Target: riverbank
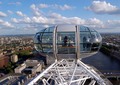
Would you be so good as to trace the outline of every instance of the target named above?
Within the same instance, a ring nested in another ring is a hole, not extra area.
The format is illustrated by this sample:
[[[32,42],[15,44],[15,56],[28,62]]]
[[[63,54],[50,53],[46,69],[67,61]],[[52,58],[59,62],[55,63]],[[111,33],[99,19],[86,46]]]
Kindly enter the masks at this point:
[[[103,45],[100,50],[100,52],[101,52],[106,55],[117,59],[120,60],[120,52],[116,50],[112,49],[110,49],[112,48],[106,45]]]

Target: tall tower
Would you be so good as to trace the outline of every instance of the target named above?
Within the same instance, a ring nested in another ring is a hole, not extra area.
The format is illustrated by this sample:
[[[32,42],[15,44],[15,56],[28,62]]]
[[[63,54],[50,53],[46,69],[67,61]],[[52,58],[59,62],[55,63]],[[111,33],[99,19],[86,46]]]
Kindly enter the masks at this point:
[[[80,61],[81,59],[82,58],[95,54],[99,49],[101,45],[102,39],[99,33],[96,31],[87,27],[78,25],[57,25],[52,27],[46,28],[37,33],[36,34],[34,40],[35,47],[38,52],[42,55],[46,56],[48,61],[47,64],[51,64],[50,66],[37,76],[30,82],[29,81],[28,85],[40,84],[47,85],[97,85],[111,85],[111,83],[107,81],[106,82],[106,78],[103,78],[102,75],[101,75],[97,73],[95,68],[92,67],[87,65]]]

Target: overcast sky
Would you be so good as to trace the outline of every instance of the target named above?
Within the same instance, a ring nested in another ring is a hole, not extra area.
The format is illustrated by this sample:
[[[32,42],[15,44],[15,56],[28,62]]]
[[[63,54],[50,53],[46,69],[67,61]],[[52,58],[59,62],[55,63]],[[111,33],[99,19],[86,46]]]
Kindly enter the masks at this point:
[[[84,25],[95,29],[100,32],[120,32],[120,0],[0,0],[0,35],[19,34],[33,34],[37,32],[43,28],[44,27],[46,27],[57,24],[75,24]]]

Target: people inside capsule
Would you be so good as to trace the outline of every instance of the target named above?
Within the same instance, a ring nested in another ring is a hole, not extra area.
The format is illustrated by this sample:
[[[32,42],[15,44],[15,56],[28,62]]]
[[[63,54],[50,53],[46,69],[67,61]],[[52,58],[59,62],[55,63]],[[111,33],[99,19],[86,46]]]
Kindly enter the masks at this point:
[[[41,42],[39,33],[37,36],[38,43],[40,43]]]
[[[67,46],[68,38],[69,37],[65,36],[63,42],[64,42],[63,46]]]
[[[87,38],[87,51],[88,51],[92,50],[90,49],[91,47],[91,43],[92,45],[91,41],[91,37],[89,35]]]
[[[84,52],[87,48],[87,39],[85,35],[83,38],[83,50]]]
[[[90,51],[91,45],[91,40],[90,36],[84,36],[83,39],[83,51]]]
[[[69,38],[67,37],[69,36],[65,36],[63,42],[64,43],[63,46],[65,46],[72,47],[74,42]]]

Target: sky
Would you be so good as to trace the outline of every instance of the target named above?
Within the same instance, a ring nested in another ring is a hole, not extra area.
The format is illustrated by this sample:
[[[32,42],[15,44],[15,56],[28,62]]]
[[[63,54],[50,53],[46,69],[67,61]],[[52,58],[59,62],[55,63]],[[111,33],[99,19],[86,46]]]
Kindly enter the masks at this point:
[[[46,27],[52,26],[58,24],[74,24],[87,26],[96,30],[99,32],[107,32],[112,33],[110,32],[117,33],[115,32],[120,33],[120,0],[0,0],[0,35],[23,34],[34,34],[42,29]]]

